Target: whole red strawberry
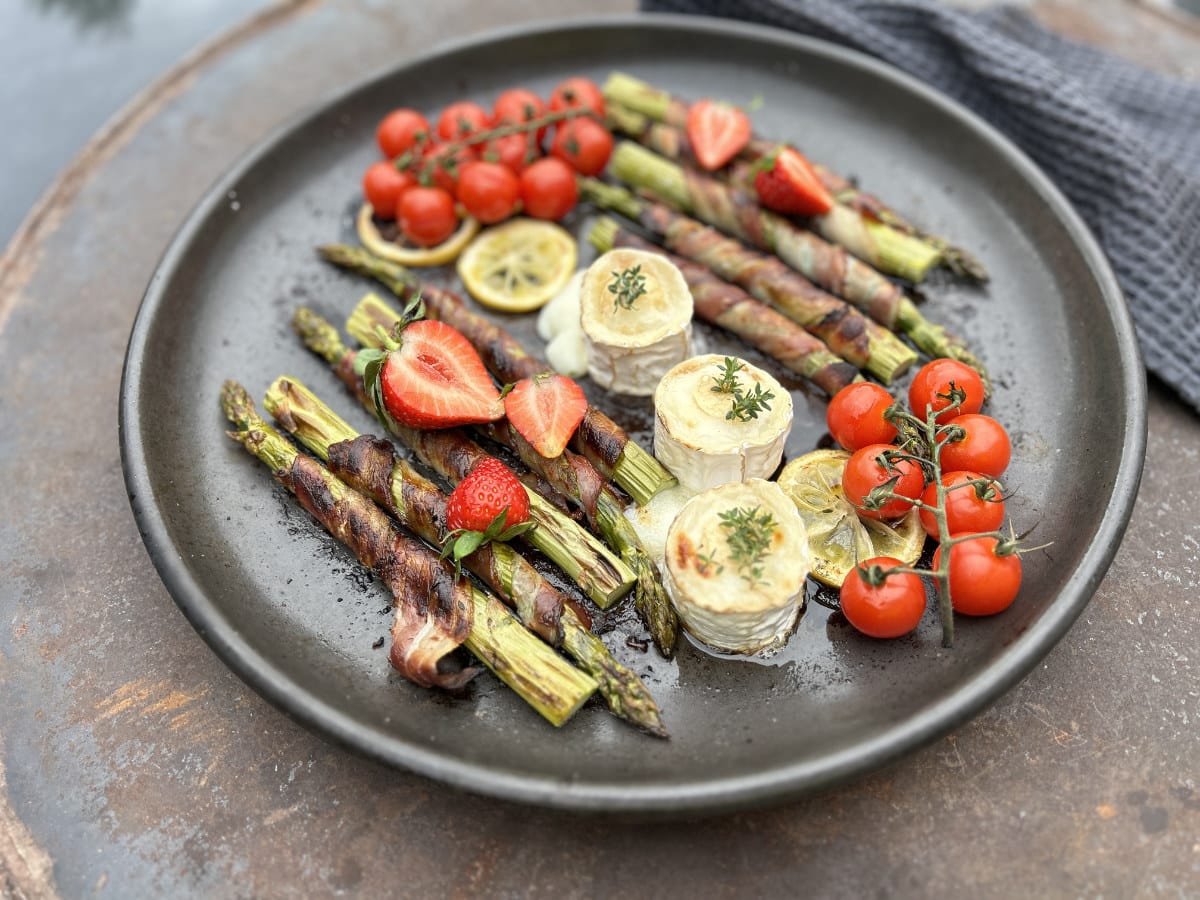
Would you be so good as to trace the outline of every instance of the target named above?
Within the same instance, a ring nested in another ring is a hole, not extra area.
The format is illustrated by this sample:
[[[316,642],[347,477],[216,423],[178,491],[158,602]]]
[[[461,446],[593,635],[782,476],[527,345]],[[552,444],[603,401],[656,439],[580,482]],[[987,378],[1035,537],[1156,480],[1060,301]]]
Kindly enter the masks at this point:
[[[503,463],[493,457],[480,462],[451,492],[446,505],[446,522],[449,533],[442,556],[452,556],[457,567],[460,560],[491,540],[507,541],[533,527],[529,519],[529,500],[525,487]]]

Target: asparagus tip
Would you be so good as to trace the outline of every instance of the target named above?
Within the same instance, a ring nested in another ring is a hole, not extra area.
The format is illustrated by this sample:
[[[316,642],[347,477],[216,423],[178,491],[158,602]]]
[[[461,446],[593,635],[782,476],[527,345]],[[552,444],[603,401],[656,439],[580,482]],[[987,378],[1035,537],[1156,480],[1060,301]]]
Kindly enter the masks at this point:
[[[223,412],[228,420],[236,426],[239,432],[244,432],[250,429],[258,416],[253,401],[245,387],[235,380],[230,379],[224,382],[221,389],[220,400]]]
[[[306,347],[332,364],[336,364],[345,353],[346,349],[334,325],[309,308],[302,306],[295,310],[292,320],[293,329],[303,342]]]

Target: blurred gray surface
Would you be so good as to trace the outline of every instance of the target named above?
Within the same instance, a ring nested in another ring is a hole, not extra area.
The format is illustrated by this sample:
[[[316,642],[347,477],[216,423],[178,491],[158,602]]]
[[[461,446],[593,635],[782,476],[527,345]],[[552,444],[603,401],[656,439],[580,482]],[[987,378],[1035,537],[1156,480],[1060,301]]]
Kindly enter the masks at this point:
[[[217,36],[252,13],[269,5],[268,0],[4,0],[0,5],[0,108],[5,136],[0,146],[0,247],[8,241],[32,205],[92,134],[151,81],[164,73],[198,45]]]
[[[116,442],[116,398],[126,338],[145,282],[179,222],[211,181],[274,125],[360,76],[451,37],[536,16],[629,8],[624,2],[375,3],[333,0],[301,3],[239,32],[188,76],[168,81],[55,186],[46,209],[0,264],[0,484],[0,868],[0,897],[540,896],[1135,897],[1192,897],[1200,883],[1200,670],[1196,660],[1200,556],[1200,422],[1158,386],[1151,385],[1149,457],[1130,531],[1089,609],[1042,665],[987,713],[893,767],[823,796],[785,807],[692,823],[633,825],[559,815],[460,794],[347,753],[285,719],[224,668],[177,612],[145,554],[126,504]],[[1180,71],[1198,58],[1200,42],[1121,2],[1038,3],[1042,18],[1065,30]]]

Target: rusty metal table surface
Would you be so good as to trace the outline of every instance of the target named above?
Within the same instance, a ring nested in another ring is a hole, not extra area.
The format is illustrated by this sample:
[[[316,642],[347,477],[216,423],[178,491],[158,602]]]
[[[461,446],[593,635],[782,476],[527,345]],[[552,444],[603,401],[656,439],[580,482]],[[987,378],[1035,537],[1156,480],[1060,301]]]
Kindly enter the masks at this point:
[[[140,296],[159,255],[188,209],[217,175],[268,130],[336,89],[448,37],[542,16],[629,10],[627,0],[506,0],[384,4],[367,0],[301,1],[272,8],[186,60],[117,117],[89,144],[33,212],[0,261],[0,475],[0,896],[498,895],[815,896],[1034,896],[1179,897],[1200,895],[1200,439],[1200,421],[1160,385],[1151,384],[1148,459],[1130,530],[1094,601],[1045,663],[985,713],[943,740],[880,772],[825,795],[778,808],[688,823],[626,824],[528,809],[459,793],[361,758],[303,729],[260,699],[219,662],[171,602],[141,544],[125,496],[117,446],[116,407],[123,350]],[[1200,64],[1200,35],[1127,3],[1038,0],[1037,15],[1068,33],[1177,72]]]

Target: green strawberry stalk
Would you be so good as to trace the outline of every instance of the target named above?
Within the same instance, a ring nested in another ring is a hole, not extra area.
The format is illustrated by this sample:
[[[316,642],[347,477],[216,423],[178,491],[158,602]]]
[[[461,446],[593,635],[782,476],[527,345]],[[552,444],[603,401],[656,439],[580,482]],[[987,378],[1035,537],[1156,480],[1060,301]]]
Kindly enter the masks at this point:
[[[930,270],[942,260],[941,251],[923,239],[896,229],[839,201],[837,196],[830,194],[831,208],[826,212],[808,216],[806,220],[814,231],[880,271],[916,282],[924,280]],[[671,126],[619,105],[609,103],[606,114],[610,124],[617,130],[665,158],[693,165],[697,163],[684,128]],[[753,194],[757,166],[768,163],[785,145],[778,145],[750,161],[745,152],[726,169],[714,173],[714,177],[742,188],[749,194]],[[753,146],[763,149],[761,140]]]
[[[660,204],[639,199],[623,189],[591,179],[581,179],[582,193],[599,206],[629,215],[669,251],[708,267],[718,278],[732,282],[805,328],[811,334],[823,342],[833,354],[888,383],[907,370],[918,356],[894,334],[842,300],[821,289],[775,257],[753,251],[744,244]]]
[[[601,217],[590,231],[589,240],[599,252],[604,253],[618,246],[666,255],[681,271],[693,297],[695,313],[700,318],[729,331],[774,359],[793,372],[807,379],[831,396],[850,383],[861,380],[858,370],[832,352],[824,343],[797,324],[736,286],[720,279],[705,266],[672,254],[623,228],[613,218]]]
[[[298,453],[294,446],[258,415],[244,387],[230,380],[222,387],[222,409],[235,429],[228,434],[264,463],[326,530],[349,547],[362,564],[372,569],[394,594],[396,613],[390,657],[393,665],[412,681],[423,686],[458,688],[476,674],[473,668],[450,674],[439,672],[438,661],[452,649],[462,644],[556,728],[566,722],[598,687],[596,681],[571,666],[519,624],[496,598],[455,577],[451,568],[423,544],[398,530],[376,504],[344,483],[312,458]]]
[[[447,528],[447,496],[396,454],[393,443],[358,433],[303,385],[294,379],[278,378],[268,389],[264,404],[280,425],[329,466],[332,473],[374,500],[414,534],[431,544],[439,545]],[[509,543],[492,541],[463,556],[462,563],[515,611],[526,627],[553,646],[560,647],[597,682],[611,712],[656,736],[667,737],[657,705],[637,674],[618,663],[589,628],[587,613],[546,581]]]
[[[466,336],[482,357],[487,368],[503,383],[512,383],[531,376],[552,371],[548,365],[528,353],[512,335],[468,309],[457,295],[430,285],[422,285],[416,275],[399,265],[379,258],[364,250],[343,245],[327,245],[318,249],[323,258],[336,265],[376,279],[399,297],[406,300],[420,292],[430,317],[447,323]],[[649,453],[599,410],[589,408],[575,436],[573,444],[605,477],[614,481],[640,505],[644,505],[657,493],[676,484],[674,477]],[[356,321],[350,323],[351,333],[360,325],[370,333],[375,331],[369,320],[357,321],[359,313],[371,313],[371,305],[360,304],[355,313]]]
[[[812,166],[818,178],[840,207],[847,208],[863,220],[885,226],[897,237],[909,236],[925,244],[934,257],[957,275],[979,281],[988,280],[986,268],[973,255],[945,239],[921,230],[877,197],[856,188],[849,180],[814,161]],[[682,130],[686,126],[688,103],[624,73],[614,72],[603,86],[611,125],[636,137],[639,130],[644,133],[650,131],[643,121],[629,117],[621,118],[622,109],[677,130]],[[754,162],[776,151],[780,144],[754,136],[740,157],[746,161]],[[661,152],[670,146],[672,138],[648,134],[649,144],[662,143]],[[877,241],[889,241],[876,229],[872,236]],[[899,252],[910,253],[906,246]],[[833,223],[832,228],[843,227]]]
[[[544,554],[602,608],[610,606],[632,589],[636,581],[636,574],[598,540],[540,495],[529,491],[530,517],[538,526],[521,538]],[[393,434],[414,451],[423,462],[454,485],[463,480],[478,463],[490,456],[483,448],[456,429],[425,431],[407,427],[392,420],[388,425]],[[345,346],[335,327],[309,309],[298,308],[293,319],[293,326],[307,347],[330,364],[337,376],[370,412],[375,413],[376,408],[355,368],[356,353]]]
[[[685,216],[693,214],[702,221],[754,247],[773,254],[803,277],[810,290],[813,283],[839,296],[884,327],[907,335],[921,351],[934,358],[951,357],[980,369],[980,363],[963,342],[927,320],[911,300],[898,287],[869,266],[778,215],[758,207],[755,195],[683,168],[638,145],[623,141],[613,153],[610,169],[615,176],[636,188],[649,190],[666,206]],[[839,348],[830,343],[831,349],[850,360]]]

